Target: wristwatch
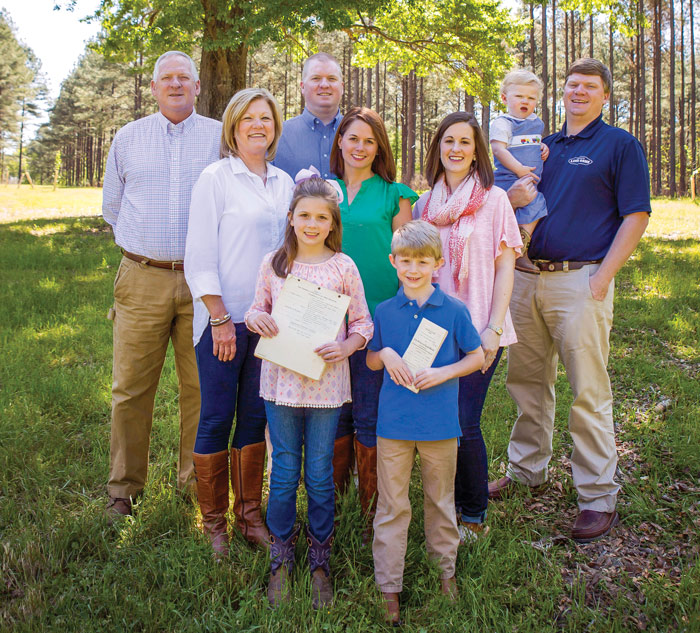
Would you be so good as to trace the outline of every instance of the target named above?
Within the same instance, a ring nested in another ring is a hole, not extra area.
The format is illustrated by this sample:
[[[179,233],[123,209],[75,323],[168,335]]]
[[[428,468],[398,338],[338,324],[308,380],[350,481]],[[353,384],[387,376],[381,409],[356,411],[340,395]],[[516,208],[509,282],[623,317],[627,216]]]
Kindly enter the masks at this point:
[[[503,329],[500,327],[496,326],[492,324],[488,324],[487,327],[493,331],[498,335],[501,336],[503,333]]]

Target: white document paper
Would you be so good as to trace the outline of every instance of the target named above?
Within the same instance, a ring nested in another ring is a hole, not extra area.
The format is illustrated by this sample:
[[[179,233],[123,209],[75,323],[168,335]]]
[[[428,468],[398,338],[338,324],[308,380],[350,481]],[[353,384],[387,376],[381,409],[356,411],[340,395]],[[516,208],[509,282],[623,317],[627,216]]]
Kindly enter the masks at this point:
[[[350,297],[331,290],[289,274],[272,309],[271,315],[279,328],[279,333],[270,339],[261,337],[255,351],[255,356],[294,371],[315,380],[319,380],[325,368],[325,361],[313,351],[320,346],[335,340],[342,326],[350,301]]]
[[[410,370],[414,377],[419,370],[431,367],[447,334],[447,330],[423,317],[411,341],[402,358]],[[420,391],[414,386],[410,384],[407,388],[416,393]]]

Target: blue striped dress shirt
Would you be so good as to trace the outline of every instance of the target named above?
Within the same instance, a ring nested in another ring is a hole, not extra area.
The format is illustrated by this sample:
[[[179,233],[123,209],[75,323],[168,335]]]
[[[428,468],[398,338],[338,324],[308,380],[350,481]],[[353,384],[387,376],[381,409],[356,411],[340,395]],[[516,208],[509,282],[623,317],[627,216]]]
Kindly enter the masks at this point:
[[[187,119],[175,125],[159,112],[132,122],[120,129],[115,136],[109,152],[103,185],[103,217],[113,228],[116,243],[125,250],[152,259],[164,261],[176,261],[184,259],[187,228],[192,188],[205,167],[219,159],[222,123],[199,115],[194,112]]]

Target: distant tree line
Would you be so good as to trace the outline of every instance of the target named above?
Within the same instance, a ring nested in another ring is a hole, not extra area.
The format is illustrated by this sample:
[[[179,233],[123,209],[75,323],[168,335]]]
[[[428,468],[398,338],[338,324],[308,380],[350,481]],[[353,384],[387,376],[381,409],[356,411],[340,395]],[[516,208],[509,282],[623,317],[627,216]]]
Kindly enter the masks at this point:
[[[319,49],[334,53],[342,65],[346,88],[341,109],[360,104],[375,108],[386,122],[403,182],[418,184],[429,139],[439,119],[450,110],[473,110],[488,134],[489,119],[501,106],[497,90],[501,76],[513,65],[530,67],[543,78],[546,88],[539,111],[549,132],[563,124],[562,88],[567,65],[580,56],[595,56],[606,62],[613,72],[614,86],[606,119],[638,136],[648,154],[655,195],[687,194],[697,162],[695,31],[694,0],[629,0],[613,3],[608,1],[523,3],[519,21],[492,0],[391,0],[366,2],[355,12],[338,3],[320,19],[309,18],[316,3],[299,2],[296,14],[281,16],[263,2],[248,3],[260,10],[248,23],[227,19],[219,24],[216,38],[206,33],[207,11],[182,18],[193,0],[105,0],[95,16],[105,29],[65,82],[47,124],[41,128],[29,151],[33,175],[41,181],[50,178],[59,156],[61,183],[72,185],[101,185],[107,150],[115,131],[128,121],[155,111],[148,84],[156,55],[170,47],[188,51],[201,63],[202,93],[196,107],[199,113],[218,117],[230,95],[242,86],[268,87],[279,100],[285,119],[303,110],[299,86],[302,59]],[[234,53],[237,60],[234,78],[227,59]],[[221,18],[217,0],[212,0],[208,5]],[[205,70],[211,62],[219,71]]]

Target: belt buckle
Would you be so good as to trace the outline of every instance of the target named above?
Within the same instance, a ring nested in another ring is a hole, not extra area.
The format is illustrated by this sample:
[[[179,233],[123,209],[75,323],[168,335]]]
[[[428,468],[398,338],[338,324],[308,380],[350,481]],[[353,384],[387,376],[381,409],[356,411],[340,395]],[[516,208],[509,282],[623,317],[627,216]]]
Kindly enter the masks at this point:
[[[562,262],[562,268],[563,272],[569,272],[569,262],[570,261],[566,260]]]

